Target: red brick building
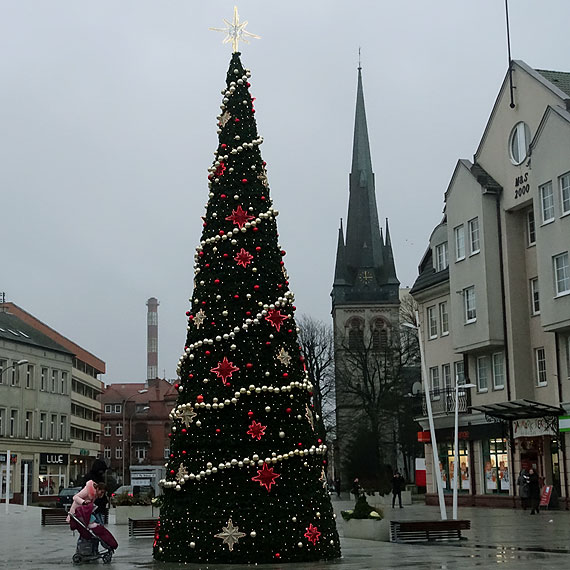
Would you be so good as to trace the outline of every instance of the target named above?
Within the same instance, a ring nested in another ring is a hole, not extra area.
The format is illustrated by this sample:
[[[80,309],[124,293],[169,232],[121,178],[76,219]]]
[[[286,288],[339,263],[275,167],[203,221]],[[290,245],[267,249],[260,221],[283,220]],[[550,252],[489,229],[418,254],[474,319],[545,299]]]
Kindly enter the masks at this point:
[[[143,383],[113,384],[106,386],[101,398],[102,408],[101,422],[103,429],[101,440],[101,453],[110,466],[109,474],[114,476],[120,484],[130,484],[130,465],[163,465],[169,453],[169,443],[170,421],[168,416],[176,401],[177,393],[172,384],[166,380],[156,378]]]

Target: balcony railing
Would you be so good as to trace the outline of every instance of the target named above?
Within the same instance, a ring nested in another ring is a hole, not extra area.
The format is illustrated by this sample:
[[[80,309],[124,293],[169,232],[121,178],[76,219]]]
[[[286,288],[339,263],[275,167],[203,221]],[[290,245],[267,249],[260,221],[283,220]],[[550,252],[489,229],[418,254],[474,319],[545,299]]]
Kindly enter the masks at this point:
[[[455,403],[456,395],[455,388],[447,387],[442,389],[432,390],[429,393],[431,400],[432,413],[435,415],[443,415],[454,414],[455,410]],[[463,388],[459,387],[458,394],[458,413],[463,414],[470,412],[471,402],[471,397],[470,388]],[[425,392],[415,395],[416,401],[416,413],[419,415],[427,416],[426,396]]]

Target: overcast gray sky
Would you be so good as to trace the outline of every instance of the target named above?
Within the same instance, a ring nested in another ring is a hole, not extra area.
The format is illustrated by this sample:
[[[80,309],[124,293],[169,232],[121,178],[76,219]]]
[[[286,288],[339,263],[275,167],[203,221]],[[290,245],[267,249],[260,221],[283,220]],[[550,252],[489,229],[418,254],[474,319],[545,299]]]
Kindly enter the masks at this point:
[[[231,50],[210,27],[223,27],[223,18],[232,19],[234,1],[221,0],[17,0],[0,0],[0,240],[0,289],[11,300],[107,362],[106,383],[146,379],[146,298],[159,298],[159,371],[172,378],[185,340],[186,312],[191,291],[193,255],[201,233],[201,217],[207,198],[207,174],[217,142],[216,120]],[[443,195],[458,158],[472,158],[507,68],[504,0],[400,0],[392,3],[375,0],[242,0],[238,5],[241,18],[250,21],[246,29],[263,37],[241,48],[243,64],[252,70],[252,91],[273,200],[281,213],[277,223],[298,311],[328,322],[339,218],[346,218],[359,45],[362,50],[363,82],[380,220],[389,217],[398,276],[403,286],[412,284],[431,231],[441,218]],[[569,0],[511,0],[512,55],[536,68],[570,71]]]

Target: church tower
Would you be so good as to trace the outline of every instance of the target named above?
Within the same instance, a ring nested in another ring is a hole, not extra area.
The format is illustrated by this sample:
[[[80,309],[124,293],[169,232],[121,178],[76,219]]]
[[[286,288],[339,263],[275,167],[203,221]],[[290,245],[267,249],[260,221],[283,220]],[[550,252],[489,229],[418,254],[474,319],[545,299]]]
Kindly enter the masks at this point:
[[[399,329],[399,282],[396,274],[387,218],[384,237],[379,222],[364,100],[361,66],[358,75],[352,163],[349,179],[349,203],[345,238],[342,221],[339,230],[334,281],[331,295],[335,350],[335,376],[337,428],[335,451],[335,478],[341,478],[344,488],[358,474],[351,463],[358,437],[355,420],[366,415],[361,404],[343,380],[348,375],[358,374],[356,370],[347,370],[348,352],[363,346],[370,350],[382,350],[393,340]],[[387,457],[386,462],[391,463],[391,457]]]

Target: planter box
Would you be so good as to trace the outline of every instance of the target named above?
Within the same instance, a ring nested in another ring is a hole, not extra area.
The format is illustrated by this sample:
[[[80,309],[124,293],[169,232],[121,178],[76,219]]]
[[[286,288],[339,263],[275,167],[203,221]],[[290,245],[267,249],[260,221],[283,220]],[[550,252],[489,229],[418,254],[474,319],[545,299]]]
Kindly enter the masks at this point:
[[[116,506],[114,510],[115,512],[115,524],[120,525],[128,525],[128,518],[135,519],[145,519],[158,517],[160,513],[160,509],[152,506],[153,505],[136,505],[128,506],[124,505],[122,506]]]
[[[347,521],[343,519],[344,527],[344,538],[354,538],[367,540],[384,541],[389,542],[390,538],[389,526],[390,524],[389,520],[385,519],[378,520],[370,519],[351,519]]]

